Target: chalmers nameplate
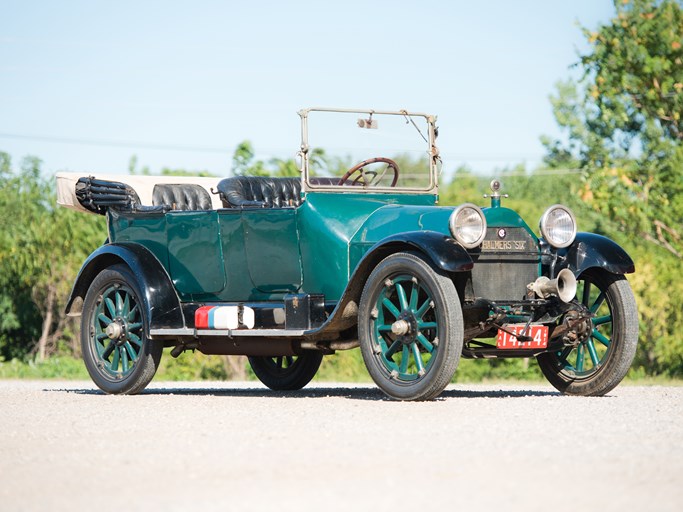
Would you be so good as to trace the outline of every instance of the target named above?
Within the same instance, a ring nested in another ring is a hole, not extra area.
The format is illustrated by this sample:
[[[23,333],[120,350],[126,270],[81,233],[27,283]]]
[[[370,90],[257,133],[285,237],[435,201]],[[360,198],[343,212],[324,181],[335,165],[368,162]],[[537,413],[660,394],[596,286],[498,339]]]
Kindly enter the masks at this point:
[[[522,251],[526,250],[526,241],[522,240],[484,240],[482,243],[482,250],[499,251]]]

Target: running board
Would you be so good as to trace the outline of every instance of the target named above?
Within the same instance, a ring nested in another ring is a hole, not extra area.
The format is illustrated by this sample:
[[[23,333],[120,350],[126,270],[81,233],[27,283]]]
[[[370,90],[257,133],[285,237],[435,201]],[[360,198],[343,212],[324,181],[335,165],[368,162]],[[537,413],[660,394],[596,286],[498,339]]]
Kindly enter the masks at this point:
[[[315,331],[316,329],[309,330],[297,329],[237,329],[233,330],[227,329],[223,330],[215,329],[193,329],[189,328],[171,329],[150,329],[150,336],[175,336],[192,337],[196,338],[201,337],[225,337],[229,338],[238,337],[300,337]]]

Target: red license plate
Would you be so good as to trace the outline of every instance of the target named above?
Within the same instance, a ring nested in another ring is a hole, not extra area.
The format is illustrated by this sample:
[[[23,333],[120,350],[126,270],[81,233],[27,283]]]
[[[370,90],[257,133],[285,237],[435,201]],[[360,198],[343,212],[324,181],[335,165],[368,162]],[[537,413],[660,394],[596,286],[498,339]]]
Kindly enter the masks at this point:
[[[525,335],[533,339],[530,341],[519,341],[515,335],[521,335],[524,331],[527,324],[508,324],[503,326],[507,332],[499,329],[497,336],[497,348],[502,349],[538,349],[547,348],[548,340],[548,327],[543,325],[530,325]]]

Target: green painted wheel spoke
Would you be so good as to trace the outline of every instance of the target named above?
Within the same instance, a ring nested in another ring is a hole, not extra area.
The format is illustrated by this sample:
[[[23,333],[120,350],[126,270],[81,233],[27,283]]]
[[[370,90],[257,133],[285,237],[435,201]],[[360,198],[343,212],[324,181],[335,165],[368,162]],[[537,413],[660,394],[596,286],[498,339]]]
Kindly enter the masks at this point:
[[[409,302],[409,308],[414,311],[417,306],[418,297],[419,293],[419,286],[417,282],[413,282],[413,285],[411,291]]]
[[[142,327],[142,323],[140,322],[136,322],[138,323],[134,323],[128,324],[128,329],[129,331],[133,331],[141,328]]]
[[[294,358],[291,356],[286,356],[285,359],[287,364],[287,368],[289,368],[293,366],[294,362]]]
[[[405,310],[408,309],[408,302],[405,290],[401,284],[396,282],[395,286],[397,293],[401,310]]]
[[[410,355],[410,351],[406,345],[402,345],[402,358],[401,363],[399,368],[399,372],[402,374],[406,374],[408,367]]]
[[[385,298],[382,299],[382,303],[386,308],[397,320],[400,315],[400,312],[396,307],[389,299],[385,297]]]
[[[110,341],[105,350],[103,351],[102,355],[102,359],[108,360],[108,359],[116,347],[114,341]]]
[[[439,325],[435,322],[418,322],[417,324],[419,329],[423,330],[432,329],[436,329]]]
[[[605,299],[605,292],[601,292],[597,298],[594,303],[590,308],[590,313],[595,313],[600,307],[604,301]]]
[[[567,347],[562,350],[562,352],[558,353],[558,359],[565,364],[565,365],[570,366],[570,365],[567,359],[572,350],[572,347]]]
[[[390,359],[398,350],[402,345],[402,344],[398,339],[391,344],[385,352],[384,354],[387,359]]]
[[[117,291],[115,294],[116,308],[116,314],[118,315],[122,315],[123,311],[123,300],[121,296],[121,292]]]
[[[132,346],[129,342],[125,342],[124,346],[129,355],[131,361],[136,361],[138,356],[137,355],[136,351],[135,351]]]
[[[138,336],[131,332],[129,332],[128,335],[128,340],[132,343],[140,347],[142,346],[142,342],[139,336]]]
[[[103,313],[99,313],[97,316],[97,319],[102,322],[106,325],[108,325],[112,323],[112,320]]]
[[[123,373],[127,373],[129,371],[128,360],[128,355],[126,350],[124,349],[119,348],[119,349],[121,360],[122,369]]]
[[[130,311],[130,295],[126,292],[124,299],[122,307],[122,316],[126,317],[129,315]]]
[[[425,313],[431,308],[432,302],[431,298],[427,297],[425,301],[415,313],[415,314],[418,319],[422,319]]]
[[[416,366],[418,373],[424,372],[424,365],[416,342],[412,342],[410,346]]]
[[[104,302],[109,313],[112,318],[116,316],[116,308],[113,302],[110,297],[104,297]]]
[[[276,359],[276,367],[280,370],[284,368],[284,357],[282,356],[278,356]]]
[[[585,342],[588,350],[589,356],[594,367],[598,366],[600,362],[600,360],[597,354],[593,341],[589,339]]]
[[[433,344],[421,333],[417,336],[418,343],[419,342],[430,354],[433,352],[434,348]]]
[[[579,372],[583,372],[584,366],[584,348],[583,344],[580,344],[577,348],[576,370]]]
[[[135,319],[137,312],[138,314],[139,308],[137,304],[130,310],[130,311],[127,316],[127,320],[129,321],[133,321]]]
[[[591,334],[592,338],[593,338],[597,340],[606,347],[609,347],[611,343],[611,340],[605,336],[596,329],[593,329]]]
[[[118,348],[119,347],[114,346],[113,351],[113,355],[111,363],[110,368],[112,371],[117,372],[118,370],[120,358],[120,354]]]
[[[377,330],[381,332],[384,332],[391,331],[391,325],[382,324],[377,326]]]
[[[99,341],[103,340],[104,339],[108,338],[108,336],[106,333],[102,332],[103,333],[98,333],[96,336],[96,340]]]
[[[592,319],[592,321],[593,325],[597,326],[612,322],[612,315],[603,315],[605,316],[596,317]]]

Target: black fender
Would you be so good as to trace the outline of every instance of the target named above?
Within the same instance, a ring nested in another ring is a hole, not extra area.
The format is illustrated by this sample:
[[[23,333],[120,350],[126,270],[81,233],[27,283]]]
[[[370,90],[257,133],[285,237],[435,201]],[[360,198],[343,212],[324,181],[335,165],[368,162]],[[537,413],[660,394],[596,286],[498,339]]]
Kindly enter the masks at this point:
[[[431,231],[411,231],[401,233],[384,238],[371,247],[358,264],[357,269],[361,267],[366,260],[378,260],[374,255],[381,254],[385,256],[389,253],[412,248],[424,253],[437,267],[447,272],[459,272],[471,270],[474,264],[470,254],[454,239],[442,233]]]
[[[633,261],[623,248],[609,238],[594,233],[579,232],[575,240],[569,247],[556,251],[559,256],[555,270],[555,274],[564,268],[568,268],[577,276],[589,268],[600,268],[614,274],[625,274],[635,272],[635,266]]]
[[[124,242],[106,244],[100,247],[91,254],[83,265],[77,277],[66,307],[66,314],[70,316],[79,316],[82,312],[84,299],[90,285],[99,273],[110,266],[123,263],[129,267],[135,278],[142,295],[143,304],[146,310],[146,324],[147,334],[151,329],[174,328],[184,328],[185,324],[181,306],[177,293],[167,272],[157,258],[145,247],[137,243]]]

